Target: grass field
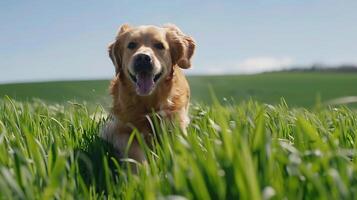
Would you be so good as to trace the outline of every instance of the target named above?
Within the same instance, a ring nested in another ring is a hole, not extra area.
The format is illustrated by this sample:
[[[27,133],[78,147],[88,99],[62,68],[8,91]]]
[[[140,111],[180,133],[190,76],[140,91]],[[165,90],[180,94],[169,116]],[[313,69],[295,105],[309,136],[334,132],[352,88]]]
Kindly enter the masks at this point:
[[[0,98],[0,199],[192,199],[357,199],[357,111],[352,107],[341,107],[321,106],[318,102],[345,96],[357,96],[357,76],[352,74],[274,73],[261,75],[241,76],[189,77],[193,95],[193,103],[190,114],[192,121],[185,136],[174,125],[156,121],[155,130],[158,136],[152,149],[141,143],[148,160],[148,164],[141,164],[129,159],[118,160],[114,158],[115,151],[98,137],[101,125],[105,123],[110,100],[106,93],[108,80],[98,81],[60,82],[0,85],[0,95],[7,94],[21,101],[16,101],[8,97]],[[219,100],[210,97],[209,86],[213,89]],[[131,135],[141,141],[140,135],[135,132]],[[86,101],[90,104],[73,103],[73,99],[79,102]],[[130,165],[137,169],[138,173],[134,174]],[[34,96],[44,100],[31,100]],[[219,102],[223,96],[229,100]],[[289,103],[281,99],[282,95]]]
[[[275,104],[280,102],[281,97],[285,98],[289,105],[294,106],[313,107],[318,101],[325,102],[336,98],[348,96],[357,96],[357,74],[353,73],[349,74],[345,73],[266,73],[268,74],[248,75],[220,76],[190,76],[189,79],[192,91],[192,98],[194,102],[201,102],[207,104],[211,103],[209,88],[212,87],[217,96],[221,97],[232,98],[237,101],[246,100],[252,98],[257,101],[266,103]],[[52,102],[63,102],[74,99],[78,101],[85,101],[97,104],[110,105],[110,98],[108,94],[108,90],[109,80],[99,80],[97,81],[79,81],[20,84],[0,85],[0,96],[7,95],[19,100],[30,100],[35,97]]]
[[[8,99],[0,101],[0,199],[206,199],[357,199],[357,140],[356,136],[357,124],[357,113],[346,108],[327,108],[311,111],[289,108],[284,102],[276,106],[263,105],[252,101],[234,105],[227,105],[214,104],[209,107],[196,104],[191,109],[192,120],[187,136],[181,134],[173,125],[163,125],[155,127],[159,137],[151,151],[143,144],[148,160],[148,165],[137,164],[137,174],[133,174],[127,166],[133,161],[126,159],[118,161],[112,157],[113,153],[112,149],[98,138],[99,127],[105,120],[105,112],[99,108],[94,112],[89,112],[85,106],[79,104],[51,105],[38,101],[31,103],[21,103]],[[134,132],[133,137],[140,138]]]

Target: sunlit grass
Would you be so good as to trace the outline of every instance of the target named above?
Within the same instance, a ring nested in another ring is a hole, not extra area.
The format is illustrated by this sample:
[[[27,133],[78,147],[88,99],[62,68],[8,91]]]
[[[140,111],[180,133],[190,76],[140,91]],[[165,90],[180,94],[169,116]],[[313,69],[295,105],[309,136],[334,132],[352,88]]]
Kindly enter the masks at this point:
[[[284,102],[276,106],[262,104],[251,101],[238,104],[234,103],[216,104],[208,106],[198,104],[191,106],[191,122],[187,135],[183,135],[175,126],[158,122],[155,129],[158,137],[152,150],[145,146],[148,164],[137,164],[138,172],[134,174],[129,166],[132,161],[127,159],[119,161],[113,158],[115,151],[98,137],[98,133],[106,118],[106,114],[101,107],[89,110],[85,105],[70,103],[63,105],[49,105],[38,101],[30,103],[21,103],[5,98],[0,103],[0,199],[96,199],[100,198],[141,199],[167,199],[171,198],[206,199],[355,199],[357,195],[357,172],[356,151],[357,113],[347,108],[318,108],[311,110],[289,108]]]

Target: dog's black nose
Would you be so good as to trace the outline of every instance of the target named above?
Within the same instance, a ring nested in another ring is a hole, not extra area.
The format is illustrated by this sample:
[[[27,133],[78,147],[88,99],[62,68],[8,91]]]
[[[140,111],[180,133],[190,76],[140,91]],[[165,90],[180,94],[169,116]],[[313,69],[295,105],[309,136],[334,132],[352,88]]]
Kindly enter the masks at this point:
[[[145,54],[139,54],[135,56],[134,65],[134,70],[136,73],[145,72],[151,72],[153,70],[152,61],[151,57],[149,55]]]

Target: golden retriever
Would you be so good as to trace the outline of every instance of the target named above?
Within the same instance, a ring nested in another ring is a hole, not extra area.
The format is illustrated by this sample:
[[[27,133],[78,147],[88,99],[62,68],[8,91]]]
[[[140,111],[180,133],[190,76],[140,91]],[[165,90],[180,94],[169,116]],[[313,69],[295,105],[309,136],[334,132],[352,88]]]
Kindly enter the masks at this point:
[[[185,35],[179,28],[174,25],[167,25],[162,27],[152,26],[144,26],[132,27],[126,24],[120,28],[115,40],[109,47],[109,55],[115,67],[116,75],[112,81],[110,87],[111,94],[113,97],[113,106],[112,111],[113,119],[107,123],[102,132],[102,138],[113,144],[114,148],[123,154],[128,144],[128,140],[135,127],[142,135],[146,142],[150,142],[152,136],[152,132],[150,124],[146,116],[150,115],[153,111],[170,120],[177,119],[182,130],[185,130],[189,122],[188,114],[188,110],[190,95],[189,85],[181,69],[189,69],[191,65],[191,59],[195,49],[195,43],[192,37]],[[146,161],[145,156],[138,143],[135,139],[129,149],[127,156],[138,161]]]

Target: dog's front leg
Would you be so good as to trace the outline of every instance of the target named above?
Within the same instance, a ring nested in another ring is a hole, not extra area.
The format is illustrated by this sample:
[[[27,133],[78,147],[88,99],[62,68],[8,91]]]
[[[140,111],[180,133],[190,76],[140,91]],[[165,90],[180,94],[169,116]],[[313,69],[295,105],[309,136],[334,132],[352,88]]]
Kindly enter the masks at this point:
[[[135,138],[134,139],[131,144],[129,144],[129,140],[131,131],[131,129],[120,124],[120,121],[115,118],[107,122],[107,124],[103,128],[101,133],[101,137],[106,141],[113,145],[113,146],[118,153],[118,158],[124,158],[126,157],[131,158],[139,162],[143,162],[146,160],[145,155],[139,144]],[[128,150],[127,155],[125,155],[128,145],[130,145]]]
[[[181,109],[175,112],[168,109],[159,111],[158,114],[164,118],[168,118],[169,120],[178,122],[178,124],[185,135],[187,134],[187,126],[188,126],[190,122],[190,118],[189,117],[187,108],[185,107],[186,108],[181,108]]]

